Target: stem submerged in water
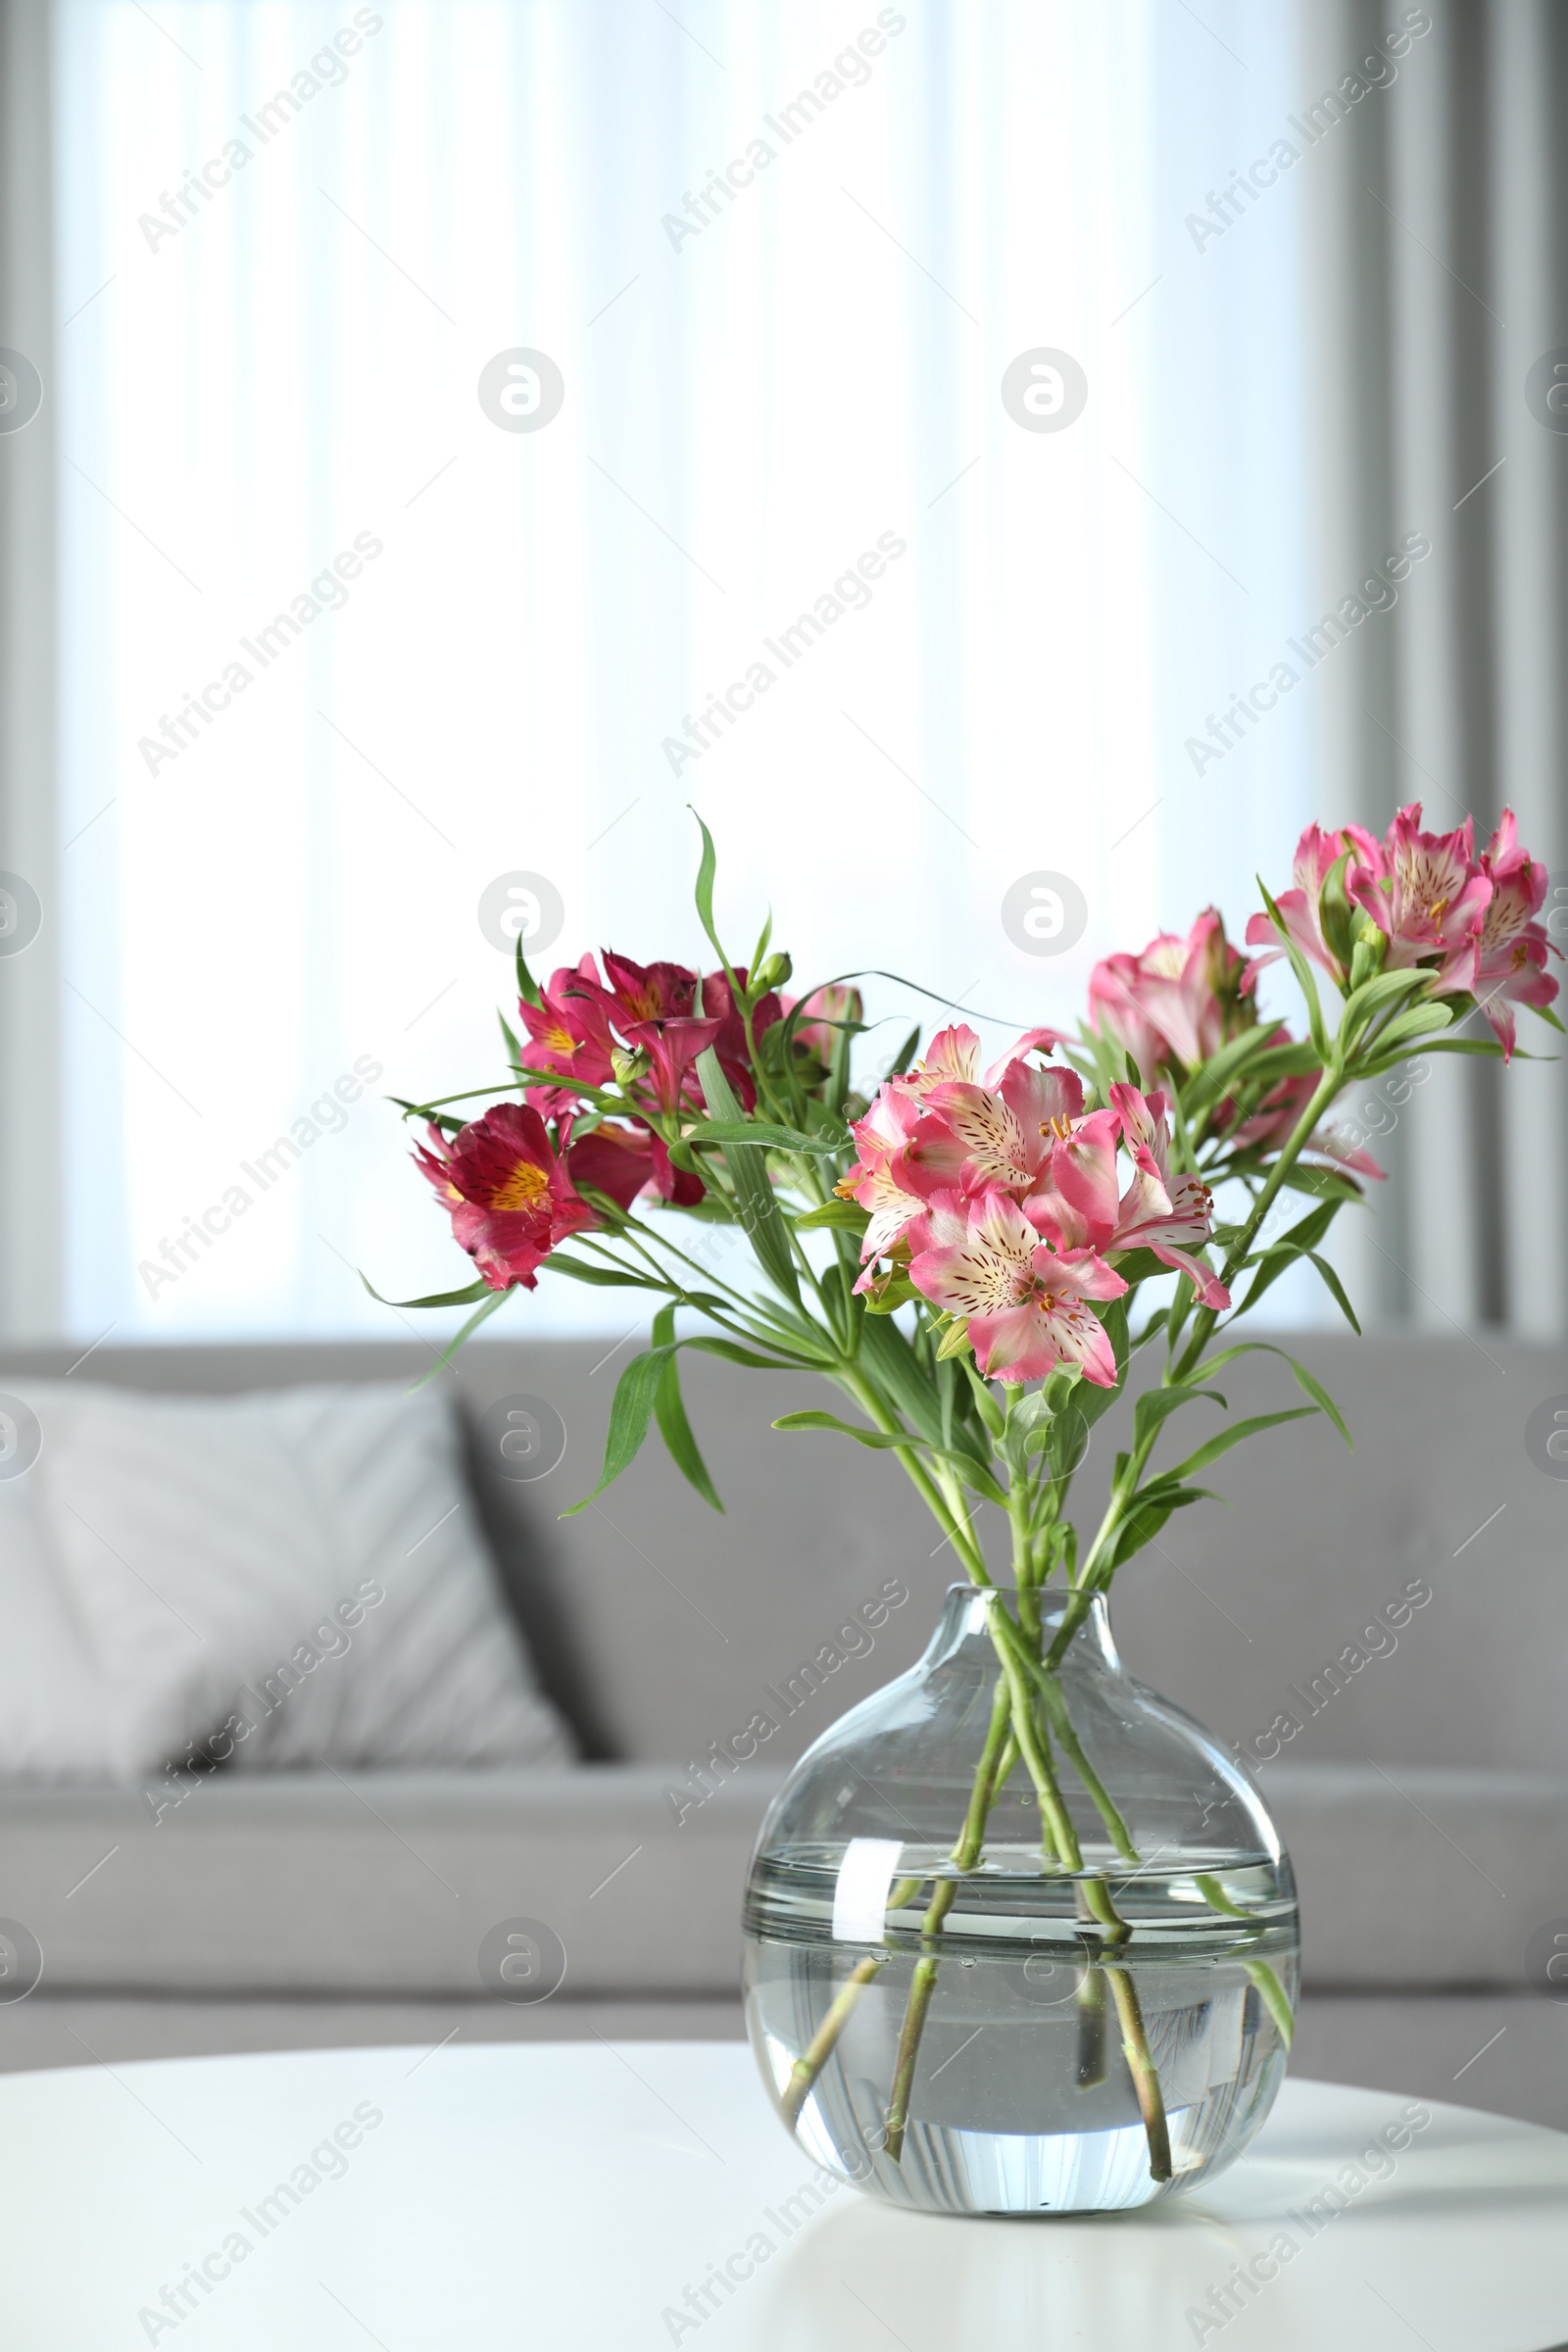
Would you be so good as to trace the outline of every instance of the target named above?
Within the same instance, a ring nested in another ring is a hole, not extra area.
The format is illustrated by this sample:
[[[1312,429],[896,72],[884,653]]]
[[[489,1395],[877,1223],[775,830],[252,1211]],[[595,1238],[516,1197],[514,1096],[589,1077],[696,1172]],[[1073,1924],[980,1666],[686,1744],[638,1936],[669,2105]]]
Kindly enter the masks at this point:
[[[1036,1689],[1058,1742],[1083,1782],[1120,1857],[1136,1864],[1138,1857],[1124,1820],[1090,1764],[1068,1715],[1064,1693],[1030,1649],[1030,1641],[993,1591],[989,1615],[999,1670],[985,1741],[977,1764],[964,1823],[949,1858],[956,1874],[971,1872],[980,1858],[991,1809],[1017,1761],[1023,1761],[1034,1784],[1041,1814],[1043,1861],[1073,1880],[1079,1917],[1101,1936],[1102,1957],[1086,1961],[1076,1997],[1079,2024],[1078,2083],[1087,2088],[1105,2079],[1107,1984],[1115,2006],[1121,2041],[1146,2131],[1152,2179],[1160,2183],[1173,2178],[1168,2123],[1138,1992],[1121,1953],[1134,1932],[1118,1912],[1103,1874],[1086,1870],[1082,1849],[1056,1776],[1050,1735],[1034,1704]],[[903,2160],[920,2050],[941,1965],[939,1938],[959,1890],[959,1875],[934,1883],[903,2017],[886,2111],[884,2151],[895,2164]],[[886,1949],[859,1958],[785,2085],[780,2104],[792,2130],[863,1993],[887,1958]],[[913,1898],[921,1879],[906,1877],[890,1891],[886,1908],[897,1911]],[[1257,1975],[1253,1980],[1277,2021],[1278,2011]]]
[[[1049,1735],[1035,1713],[1031,1691],[1037,1682],[1053,1724],[1122,1856],[1138,1859],[1124,1821],[1090,1765],[1070,1722],[1063,1693],[1029,1652],[1026,1637],[995,1595],[988,1615],[1000,1669],[990,1732],[977,1773],[964,1832],[953,1859],[968,1869],[978,1857],[984,1825],[1000,1780],[993,1770],[999,1729],[1006,1725],[1035,1785],[1041,1811],[1043,1858],[1068,1873],[1084,1874],[1083,1853],[1056,1778]],[[1161,2183],[1172,2178],[1168,2121],[1136,1986],[1124,1965],[1088,1969],[1080,1994],[1080,2083],[1103,2080],[1104,1981],[1108,1980],[1149,2146],[1151,2178]],[[936,1951],[923,1950],[914,1970],[902,2026],[888,2109],[886,2153],[901,2162],[917,2060],[940,1962]],[[1133,1932],[1118,1913],[1103,1877],[1077,1875],[1077,1897],[1112,1950],[1126,1944]],[[923,1926],[923,1936],[936,1937],[957,1890],[951,1880],[938,1889]]]

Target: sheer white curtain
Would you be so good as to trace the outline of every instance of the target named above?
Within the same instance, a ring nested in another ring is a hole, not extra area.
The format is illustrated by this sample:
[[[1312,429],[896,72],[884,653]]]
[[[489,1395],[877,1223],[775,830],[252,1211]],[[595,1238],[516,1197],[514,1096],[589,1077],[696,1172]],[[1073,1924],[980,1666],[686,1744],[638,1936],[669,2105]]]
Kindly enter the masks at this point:
[[[746,943],[768,902],[801,976],[879,964],[1014,1025],[1072,1016],[1094,958],[1220,902],[1240,931],[1259,869],[1279,878],[1313,801],[1320,710],[1303,683],[1239,760],[1201,760],[1188,748],[1311,612],[1302,172],[1281,172],[1253,258],[1196,239],[1187,218],[1299,100],[1294,10],[975,6],[383,0],[373,9],[55,0],[61,580],[60,840],[67,1319],[86,1336],[392,1328],[355,1269],[396,1297],[448,1285],[455,1253],[384,1103],[492,1079],[509,972],[476,910],[497,876],[543,875],[564,910],[548,965],[606,940],[638,958],[701,953],[690,898],[697,804],[719,840],[721,919]],[[1022,953],[1001,920],[1006,890],[1040,869],[1070,876],[1088,906],[1082,940],[1054,958]],[[504,430],[480,404],[481,371],[515,349],[547,354],[564,384],[560,413],[538,430]],[[1088,402],[1063,430],[1026,430],[1003,405],[1003,371],[1042,348],[1079,363]],[[754,699],[692,756],[688,723],[748,678]],[[543,1331],[597,1311],[545,1286],[521,1310]],[[893,1041],[920,1004],[881,981],[867,995]]]

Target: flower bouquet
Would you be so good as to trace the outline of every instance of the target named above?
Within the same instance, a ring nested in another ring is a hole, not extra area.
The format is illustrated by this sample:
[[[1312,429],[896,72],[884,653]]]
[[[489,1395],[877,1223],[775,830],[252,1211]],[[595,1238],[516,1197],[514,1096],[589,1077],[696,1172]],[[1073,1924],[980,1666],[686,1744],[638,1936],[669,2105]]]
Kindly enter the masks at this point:
[[[1233,1446],[1284,1420],[1341,1413],[1308,1368],[1285,1356],[1304,1402],[1234,1418],[1214,1380],[1251,1351],[1284,1352],[1235,1329],[1288,1269],[1311,1266],[1352,1327],[1356,1316],[1323,1246],[1336,1214],[1381,1172],[1331,1117],[1343,1096],[1422,1054],[1512,1054],[1516,1003],[1552,1022],[1543,867],[1518,847],[1511,813],[1477,858],[1472,826],[1435,837],[1413,805],[1381,841],[1354,825],[1301,837],[1292,886],[1250,916],[1244,956],[1216,914],[1096,966],[1078,1034],[1034,1028],[989,1064],[968,1025],[911,1032],[869,1091],[851,1070],[866,1022],[857,973],[789,996],[791,965],[763,930],[748,961],[731,956],[713,924],[714,845],[704,826],[695,903],[716,969],[587,956],[538,986],[517,950],[520,1033],[502,1019],[508,1068],[499,1084],[403,1109],[428,1124],[417,1159],[477,1271],[471,1285],[410,1305],[476,1304],[455,1347],[540,1271],[650,1295],[652,1339],[619,1378],[595,1499],[634,1459],[651,1423],[705,1502],[723,1507],[681,1398],[681,1352],[824,1376],[849,1411],[793,1411],[774,1425],[889,1453],[916,1489],[963,1573],[921,1664],[842,1719],[798,1765],[762,1827],[746,1898],[746,1977],[751,2034],[777,2109],[815,2158],[896,2202],[993,2213],[1122,2208],[1196,2182],[1244,2148],[1274,2098],[1291,2041],[1298,1945],[1291,1867],[1252,1782],[1197,1724],[1122,1672],[1103,1598],[1120,1569],[1203,1494],[1202,1474]],[[1074,1472],[1143,1355],[1129,1426],[1098,1525],[1068,1515]],[[1304,1004],[1304,1035],[1258,1010],[1258,973],[1288,958]],[[1223,1418],[1196,1446],[1177,1443],[1178,1417],[1198,1406]],[[993,1513],[1010,1544],[1004,1575],[985,1528]]]

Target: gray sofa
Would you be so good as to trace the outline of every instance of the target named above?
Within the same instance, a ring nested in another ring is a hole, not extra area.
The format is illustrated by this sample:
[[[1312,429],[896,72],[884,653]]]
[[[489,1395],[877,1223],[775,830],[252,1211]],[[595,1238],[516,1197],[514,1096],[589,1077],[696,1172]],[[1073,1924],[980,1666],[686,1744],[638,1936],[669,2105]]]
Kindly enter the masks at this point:
[[[575,2034],[736,2034],[738,1892],[756,1825],[780,1773],[838,1713],[913,1660],[925,1642],[952,1561],[894,1467],[829,1437],[775,1435],[769,1419],[812,1398],[805,1383],[692,1364],[688,1406],[729,1510],[716,1518],[683,1486],[653,1439],[627,1477],[578,1519],[555,1516],[593,1484],[622,1348],[476,1344],[451,1374],[471,1429],[493,1399],[521,1393],[549,1399],[568,1433],[564,1461],[534,1484],[510,1484],[474,1446],[473,1487],[511,1600],[586,1760],[567,1773],[215,1775],[158,1820],[136,1789],[0,1787],[0,1916],[24,1922],[43,1945],[44,1981],[25,2001],[0,2005],[0,2068],[312,2043]],[[1304,1909],[1306,1980],[1296,2061],[1304,2072],[1462,2100],[1568,2128],[1568,2008],[1530,1988],[1526,1954],[1540,1931],[1568,1924],[1568,1486],[1538,1471],[1523,1446],[1530,1411],[1568,1386],[1568,1355],[1458,1339],[1297,1344],[1348,1410],[1357,1453],[1316,1422],[1265,1435],[1212,1474],[1230,1499],[1182,1513],[1118,1584],[1114,1622],[1128,1663],[1237,1746],[1258,1775],[1295,1857]],[[412,1344],[96,1350],[90,1376],[139,1387],[211,1391],[421,1374],[430,1354]],[[511,2002],[486,1991],[480,1949],[492,1928],[520,1918],[544,1924],[564,1951],[564,1979],[546,2002]],[[1229,1376],[1233,1407],[1299,1400],[1281,1365],[1250,1357]],[[37,1349],[0,1361],[0,1375],[64,1375],[71,1353]],[[754,1755],[725,1755],[760,1709],[779,1725]],[[1088,1499],[1119,1441],[1111,1416],[1083,1475]]]

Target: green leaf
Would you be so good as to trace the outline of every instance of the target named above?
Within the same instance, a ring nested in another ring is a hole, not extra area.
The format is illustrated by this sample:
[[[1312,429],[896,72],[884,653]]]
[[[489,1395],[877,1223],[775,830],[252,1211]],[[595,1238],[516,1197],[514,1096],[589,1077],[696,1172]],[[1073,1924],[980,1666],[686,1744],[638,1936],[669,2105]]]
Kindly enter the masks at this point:
[[[1118,1368],[1117,1380],[1113,1386],[1105,1387],[1096,1383],[1080,1382],[1074,1390],[1074,1405],[1086,1429],[1091,1428],[1118,1399],[1123,1392],[1130,1355],[1126,1297],[1118,1297],[1104,1306],[1099,1317],[1111,1341]]]
[[[1291,1264],[1304,1258],[1312,1263],[1359,1337],[1361,1329],[1335,1271],[1313,1247],[1322,1238],[1341,1204],[1332,1200],[1302,1219],[1265,1252],[1246,1262],[1258,1265],[1258,1273],[1236,1311],[1237,1316],[1247,1313]]]
[[[1383,1054],[1426,1034],[1436,1037],[1451,1025],[1453,1017],[1451,1005],[1440,1001],[1413,1006],[1397,1014],[1379,1031],[1373,1043],[1378,1054]]]
[[[504,1015],[498,1009],[497,1015],[503,1036],[509,1061],[514,1064],[519,1064],[521,1060],[521,1049],[519,1041]]]
[[[733,1179],[739,1217],[760,1265],[784,1297],[799,1308],[800,1295],[789,1242],[767,1172],[765,1153],[756,1144],[731,1144],[724,1154]],[[745,1124],[740,1105],[722,1072],[713,1047],[698,1055],[696,1067],[709,1111],[714,1121],[739,1127]]]
[[[679,1287],[667,1281],[657,1281],[650,1276],[621,1271],[580,1260],[560,1250],[550,1255],[544,1269],[552,1274],[561,1273],[576,1281],[595,1287],[630,1287],[662,1292]]]
[[[970,1359],[962,1358],[961,1369],[966,1378],[973,1396],[975,1407],[985,1428],[993,1438],[1001,1437],[1005,1421],[1003,1408]]]
[[[1320,1060],[1327,1064],[1331,1050],[1314,976],[1303,955],[1291,936],[1278,906],[1258,876],[1258,884],[1266,908],[1283,944],[1306,1004],[1311,1039]]]
[[[1425,1051],[1435,1054],[1442,1053],[1465,1054],[1494,1058],[1502,1056],[1504,1051],[1499,1040],[1494,1039],[1478,1040],[1445,1039],[1436,1040]],[[1539,1058],[1525,1054],[1524,1050],[1516,1047],[1513,1058]]]
[[[1279,1052],[1268,1044],[1277,1029],[1278,1023],[1259,1023],[1224,1045],[1191,1076],[1186,1087],[1184,1101],[1189,1116],[1196,1116],[1227,1095],[1264,1054]]]
[[[1362,1337],[1362,1330],[1338,1274],[1331,1264],[1315,1251],[1307,1251],[1307,1255],[1357,1337]]]
[[[1200,1399],[1214,1402],[1227,1411],[1226,1399],[1215,1391],[1184,1384],[1149,1390],[1138,1397],[1135,1407],[1135,1445],[1143,1448],[1169,1416],[1188,1403]]]
[[[869,1212],[857,1201],[835,1199],[794,1219],[796,1230],[841,1229],[858,1234],[863,1232],[869,1221]]]
[[[1111,1548],[1098,1575],[1107,1581],[1110,1574],[1158,1535],[1173,1512],[1207,1497],[1204,1490],[1183,1488],[1162,1480],[1151,1485],[1134,1497],[1128,1512],[1120,1526]]]
[[[1477,1040],[1439,1036],[1415,1049],[1402,1044],[1387,1054],[1376,1054],[1372,1059],[1357,1062],[1357,1075],[1363,1079],[1374,1077],[1400,1062],[1412,1057],[1415,1052],[1432,1054],[1454,1054],[1500,1058],[1504,1050],[1496,1039]],[[1514,1058],[1537,1058],[1516,1048]]]
[[[917,1447],[923,1442],[910,1434],[895,1435],[850,1424],[823,1410],[812,1409],[793,1412],[774,1420],[770,1426],[781,1431],[826,1431],[844,1435],[868,1447],[886,1449]]]
[[[1318,1409],[1329,1418],[1343,1437],[1348,1448],[1353,1452],[1354,1448],[1349,1430],[1339,1408],[1317,1378],[1303,1364],[1281,1349],[1298,1386],[1311,1398]]]
[[[1335,1200],[1341,1204],[1360,1204],[1364,1198],[1357,1181],[1338,1169],[1298,1162],[1284,1179],[1285,1188],[1323,1200]]]
[[[1195,1367],[1193,1378],[1211,1377],[1237,1358],[1249,1352],[1269,1352],[1286,1362],[1302,1391],[1312,1396],[1319,1409],[1329,1417],[1353,1450],[1353,1444],[1348,1427],[1333,1400],[1311,1373],[1284,1348],[1274,1344],[1251,1340],[1233,1344],[1223,1348],[1205,1362]]]
[[[1349,1039],[1359,1035],[1376,1012],[1388,1004],[1425,989],[1432,978],[1431,972],[1418,966],[1378,973],[1358,988],[1346,1000],[1344,1015],[1345,1033]]]
[[[714,1119],[701,1122],[686,1131],[683,1141],[725,1145],[750,1144],[761,1149],[776,1149],[810,1154],[829,1154],[844,1149],[850,1139],[844,1129],[829,1135],[808,1135],[794,1129],[744,1117],[736,1120]]]
[[[1320,1408],[1315,1404],[1250,1417],[1230,1427],[1208,1442],[1165,1475],[1171,1480],[1183,1480],[1204,1469],[1245,1439],[1277,1425],[1315,1414]]]
[[[1115,1269],[1133,1290],[1146,1281],[1160,1279],[1174,1271],[1157,1258],[1152,1249],[1138,1248],[1117,1253],[1114,1262]]]
[[[903,1075],[908,1066],[909,1060],[919,1043],[921,1033],[920,1025],[916,1024],[906,1037],[889,1065],[887,1075],[891,1077]]]
[[[746,1348],[737,1343],[706,1335],[696,1335],[683,1340],[682,1345],[741,1366],[758,1369],[795,1369],[792,1362],[780,1356],[766,1354]]]
[[[693,808],[702,836],[703,848],[695,889],[695,900],[701,922],[734,993],[735,989],[734,972],[714,927],[712,897],[716,868],[716,850],[707,825]]]
[[[513,1295],[510,1289],[491,1292],[488,1298],[465,1323],[447,1347],[432,1369],[414,1385],[416,1391],[425,1387],[445,1370],[464,1344]]]
[[[538,1007],[542,1002],[541,991],[533,979],[523,954],[521,930],[519,929],[514,945],[515,977],[519,998],[533,1007]]]
[[[675,1308],[672,1302],[661,1308],[654,1319],[653,1336],[656,1348],[668,1350],[655,1393],[654,1412],[667,1450],[681,1473],[710,1506],[722,1515],[723,1509],[690,1427],[681,1395],[674,1326]]]
[[[1246,1082],[1249,1090],[1255,1088],[1260,1096],[1268,1092],[1274,1082],[1283,1077],[1300,1075],[1316,1070],[1320,1065],[1320,1058],[1310,1041],[1300,1040],[1270,1047],[1260,1053],[1249,1064]]]
[[[860,1326],[860,1351],[863,1364],[886,1395],[900,1418],[935,1445],[942,1443],[941,1412],[929,1373],[917,1358],[906,1337],[890,1318],[866,1316]]]
[[[925,1440],[912,1433],[891,1434],[851,1424],[820,1410],[790,1413],[772,1422],[771,1427],[786,1432],[824,1432],[842,1435],[868,1448],[883,1450],[903,1449],[934,1454],[955,1464],[974,1490],[999,1504],[1004,1503],[1005,1495],[973,1454],[960,1449]]]
[[[369,1295],[378,1301],[396,1309],[414,1309],[436,1308],[471,1303],[491,1294],[491,1286],[480,1279],[463,1288],[400,1301],[385,1298],[362,1273],[361,1280]]]
[[[826,1103],[831,1112],[841,1118],[850,1089],[853,1037],[864,1025],[845,1022],[837,1025],[833,1041],[826,1091]]]
[[[601,1477],[593,1492],[560,1515],[569,1518],[588,1507],[630,1464],[642,1446],[665,1365],[674,1351],[672,1346],[664,1346],[640,1353],[627,1365],[618,1382],[612,1406]]]

